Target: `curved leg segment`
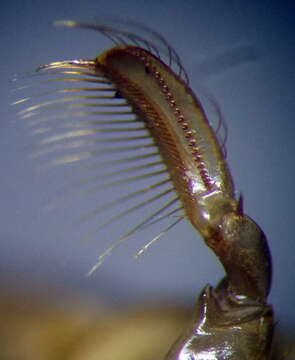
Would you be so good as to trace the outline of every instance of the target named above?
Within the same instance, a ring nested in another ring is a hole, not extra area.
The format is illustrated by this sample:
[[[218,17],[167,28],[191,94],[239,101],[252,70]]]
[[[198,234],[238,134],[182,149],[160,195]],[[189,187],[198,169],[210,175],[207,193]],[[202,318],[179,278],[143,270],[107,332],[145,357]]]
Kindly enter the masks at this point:
[[[265,360],[270,358],[273,327],[272,307],[265,305],[250,305],[238,304],[228,299],[223,299],[221,286],[214,289],[207,285],[200,295],[197,304],[194,316],[191,323],[182,336],[176,341],[164,360]]]
[[[224,217],[216,236],[206,240],[207,244],[212,248],[224,266],[226,272],[226,276],[215,289],[207,285],[199,297],[195,314],[191,323],[180,338],[173,346],[164,360],[265,360],[270,359],[273,328],[273,314],[271,306],[267,305],[267,298],[271,283],[271,263],[270,254],[265,236],[257,224],[251,219],[244,215],[229,214]]]

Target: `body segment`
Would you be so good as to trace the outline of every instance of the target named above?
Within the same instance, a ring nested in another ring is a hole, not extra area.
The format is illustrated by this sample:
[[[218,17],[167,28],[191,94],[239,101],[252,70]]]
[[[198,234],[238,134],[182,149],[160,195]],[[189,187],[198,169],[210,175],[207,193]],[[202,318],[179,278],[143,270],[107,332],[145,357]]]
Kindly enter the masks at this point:
[[[238,205],[234,198],[233,183],[219,144],[200,104],[191,89],[163,63],[145,50],[134,47],[112,49],[98,57],[96,66],[105,73],[118,87],[121,93],[132,105],[134,109],[144,121],[156,142],[169,172],[175,188],[181,200],[187,216],[192,224],[206,237],[211,230],[208,222],[215,222],[216,217],[222,216],[222,212],[236,211]]]

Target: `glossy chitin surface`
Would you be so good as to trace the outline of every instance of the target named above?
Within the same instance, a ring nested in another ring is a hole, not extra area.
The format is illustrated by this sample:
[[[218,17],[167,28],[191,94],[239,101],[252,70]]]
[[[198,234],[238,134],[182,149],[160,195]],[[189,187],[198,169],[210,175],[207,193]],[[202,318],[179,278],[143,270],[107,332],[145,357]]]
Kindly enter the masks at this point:
[[[210,231],[210,222],[214,227],[216,219],[223,215],[222,211],[236,210],[237,204],[233,197],[234,195],[233,183],[219,144],[200,104],[191,89],[162,62],[150,53],[142,49],[134,47],[114,48],[97,58],[97,67],[105,73],[117,84],[123,97],[127,98],[137,112],[145,122],[157,144],[169,171],[175,187],[181,199],[187,215],[192,224],[206,237]]]

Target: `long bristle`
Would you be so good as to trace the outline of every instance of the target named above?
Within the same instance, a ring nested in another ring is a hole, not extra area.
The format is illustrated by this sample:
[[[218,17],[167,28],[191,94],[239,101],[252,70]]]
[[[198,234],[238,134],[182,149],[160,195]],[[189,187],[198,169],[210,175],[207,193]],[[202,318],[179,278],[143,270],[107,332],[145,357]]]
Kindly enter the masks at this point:
[[[171,229],[184,219],[184,216],[183,216],[181,217],[180,217],[175,221],[163,230],[156,236],[142,247],[135,255],[135,258],[137,258],[143,255],[146,250],[157,241]],[[174,210],[171,212],[170,212],[168,216],[170,216],[179,211],[181,209],[177,208],[179,209]],[[160,218],[162,219],[167,217],[167,215]]]
[[[139,34],[140,31],[144,35],[136,34],[131,31],[123,29],[118,29],[111,26],[100,24],[81,23],[74,21],[62,20],[54,23],[58,26],[64,26],[74,28],[90,29],[91,30],[97,31],[111,40],[116,45],[130,45],[142,47],[154,54],[158,58],[166,61],[168,66],[174,67],[177,74],[184,79],[185,83],[189,83],[189,78],[185,69],[181,62],[180,57],[164,37],[152,30],[140,24],[129,22],[128,27],[134,26]],[[153,40],[148,40],[149,37]]]
[[[148,193],[164,185],[168,184],[170,180],[166,179],[161,181],[154,184],[148,186],[144,188],[128,194],[123,196],[123,197],[110,201],[99,206],[99,207],[92,211],[88,214],[80,218],[80,222],[84,222],[88,220],[99,213],[115,206],[132,199]]]
[[[106,258],[106,257],[110,256],[111,252],[120,245],[127,240],[138,231],[139,231],[158,215],[170,207],[178,201],[178,198],[174,198],[168,202],[162,207],[151,215],[146,218],[139,224],[127,233],[120,238],[120,239],[113,243],[111,247],[110,247],[104,252],[100,255],[96,264],[92,267],[88,273],[88,275],[90,275],[102,265]],[[155,201],[153,197],[151,201]],[[134,209],[130,209],[131,212]],[[105,224],[102,225],[105,226]],[[90,235],[93,236],[93,234]]]
[[[67,184],[67,189],[63,189],[57,202],[51,202],[52,208],[57,203],[72,197],[74,189],[74,195],[92,195],[134,183],[134,189],[119,197],[111,198],[97,206],[93,210],[81,217],[78,223],[82,224],[111,209],[120,209],[96,227],[94,235],[100,230],[144,208],[152,207],[167,197],[173,195],[172,199],[161,205],[143,220],[126,233],[98,259],[101,263],[110,251],[139,231],[168,218],[182,209],[181,205],[171,211],[171,209],[178,201],[165,165],[145,123],[134,111],[132,107],[102,70],[97,68],[94,60],[68,60],[53,62],[39,67],[31,76],[39,78],[37,85],[31,84],[24,87],[19,87],[18,91],[31,90],[36,93],[16,101],[13,105],[24,106],[19,112],[19,117],[29,125],[31,133],[37,137],[32,157],[46,157],[45,166],[68,165],[80,164],[84,165],[83,178],[71,184]],[[118,30],[105,26],[94,28],[91,24],[89,28],[97,30],[119,45],[130,44],[146,48],[159,58],[168,60],[166,64],[176,66],[179,74],[186,74],[176,53],[160,36],[153,35],[158,44],[124,30]],[[90,177],[84,176],[85,171],[103,170],[106,166],[110,169]],[[73,22],[61,22],[59,25],[89,27]],[[172,226],[169,226],[153,239],[151,243],[162,236]],[[125,210],[119,207],[126,203]],[[45,89],[40,92],[39,87]],[[152,184],[146,184],[152,180]]]

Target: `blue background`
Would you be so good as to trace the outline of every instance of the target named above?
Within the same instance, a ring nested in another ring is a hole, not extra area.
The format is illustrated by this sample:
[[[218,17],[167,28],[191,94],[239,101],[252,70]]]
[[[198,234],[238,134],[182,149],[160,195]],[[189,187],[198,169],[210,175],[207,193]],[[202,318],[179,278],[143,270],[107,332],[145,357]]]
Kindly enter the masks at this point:
[[[137,261],[131,256],[140,247],[134,239],[118,249],[90,279],[84,276],[103,249],[98,239],[86,244],[79,242],[83,229],[74,231],[67,226],[77,215],[87,211],[87,201],[78,200],[76,206],[50,212],[43,210],[45,203],[63,181],[62,170],[40,176],[36,170],[34,161],[30,160],[27,146],[31,140],[17,116],[17,109],[8,105],[17,99],[11,81],[15,73],[21,73],[51,61],[74,58],[93,58],[109,44],[98,33],[55,27],[51,24],[58,19],[90,20],[108,17],[135,20],[163,34],[181,56],[194,88],[203,87],[217,99],[229,130],[229,138],[227,143],[228,159],[237,189],[244,195],[245,211],[258,222],[268,236],[274,262],[274,276],[270,302],[274,305],[278,319],[285,323],[295,324],[294,266],[295,262],[294,220],[294,157],[295,153],[294,94],[295,86],[294,15],[295,7],[287,2],[267,1],[159,1],[89,1],[47,1],[11,1],[1,5],[0,37],[1,41],[1,145],[0,269],[3,283],[33,289],[49,299],[66,293],[99,297],[116,306],[123,306],[160,299],[170,304],[181,302],[193,304],[200,289],[207,283],[215,284],[224,274],[214,256],[187,222],[181,223]]]

